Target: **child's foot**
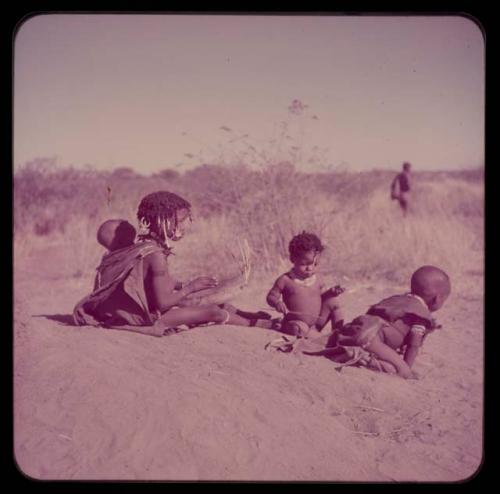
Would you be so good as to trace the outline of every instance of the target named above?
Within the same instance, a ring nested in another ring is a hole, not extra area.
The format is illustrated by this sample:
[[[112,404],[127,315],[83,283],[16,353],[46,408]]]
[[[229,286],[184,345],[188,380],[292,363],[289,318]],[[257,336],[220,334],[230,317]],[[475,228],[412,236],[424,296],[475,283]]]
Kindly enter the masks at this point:
[[[271,319],[273,320],[267,319],[253,319],[251,323],[251,326],[259,327],[262,328],[275,330],[279,330],[281,326],[281,320]]]
[[[271,329],[279,331],[281,329],[282,325],[282,318],[280,317],[276,318],[271,319]]]
[[[284,332],[299,337],[306,337],[310,330],[310,328],[307,324],[302,321],[296,320],[292,321],[288,321],[284,328]]]
[[[335,297],[345,292],[345,288],[340,285],[335,285],[334,287],[330,288],[331,295],[334,297]]]
[[[227,303],[221,303],[223,304],[218,304],[219,307],[229,312],[230,313],[234,314],[237,312],[237,308],[231,304]]]
[[[316,329],[312,327],[311,327],[308,332],[307,334],[307,338],[312,339],[313,339],[322,335],[322,333]]]
[[[273,317],[270,314],[264,311],[260,311],[254,312],[241,310],[231,304],[227,303],[217,305],[221,308],[224,309],[233,314],[237,314],[245,318],[250,319],[261,319],[265,320],[265,319],[269,320]]]

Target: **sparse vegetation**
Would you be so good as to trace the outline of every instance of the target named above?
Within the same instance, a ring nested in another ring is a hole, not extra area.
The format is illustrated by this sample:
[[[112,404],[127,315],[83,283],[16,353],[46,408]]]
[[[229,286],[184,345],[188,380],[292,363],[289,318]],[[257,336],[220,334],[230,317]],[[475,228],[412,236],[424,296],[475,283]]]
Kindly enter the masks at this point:
[[[212,160],[203,160],[203,149],[197,154],[198,164],[183,172],[178,169],[166,168],[150,176],[143,175],[129,167],[119,167],[109,172],[101,172],[89,167],[82,169],[56,166],[54,159],[38,159],[23,166],[14,174],[14,243],[16,261],[35,248],[60,248],[68,253],[67,274],[92,272],[102,252],[95,240],[95,232],[101,222],[112,217],[126,219],[135,224],[137,204],[145,194],[162,189],[177,193],[192,202],[195,221],[191,234],[185,238],[181,249],[176,249],[175,265],[186,277],[203,272],[220,275],[231,268],[226,261],[238,252],[236,239],[246,239],[250,247],[253,274],[275,274],[288,264],[287,246],[291,237],[304,229],[319,235],[327,246],[322,263],[325,272],[360,279],[386,278],[393,282],[404,282],[417,265],[435,263],[458,275],[483,263],[484,209],[484,170],[480,168],[458,171],[419,172],[415,165],[410,217],[403,219],[398,206],[389,200],[389,185],[395,173],[381,170],[354,173],[347,170],[334,169],[325,162],[326,150],[307,144],[307,126],[316,125],[317,116],[311,114],[308,105],[294,99],[288,108],[287,116],[267,143],[256,144],[250,137],[227,126],[219,127],[223,136]],[[319,172],[308,173],[312,163]],[[196,154],[186,153],[193,160]]]
[[[233,166],[206,164],[182,173],[167,170],[149,177],[137,174],[105,173],[90,169],[57,168],[53,163],[43,160],[23,166],[14,176],[14,244],[16,257],[38,247],[63,245],[72,252],[68,265],[69,274],[92,272],[102,252],[95,239],[95,231],[101,222],[111,217],[123,217],[135,224],[135,212],[141,197],[147,193],[162,189],[171,190],[185,197],[193,204],[195,220],[191,234],[183,240],[175,260],[177,268],[189,274],[204,272],[218,273],[226,271],[228,255],[237,253],[236,238],[246,238],[250,246],[253,273],[277,273],[287,262],[287,243],[293,235],[304,229],[316,232],[328,246],[321,265],[326,272],[365,279],[380,277],[402,282],[418,264],[436,263],[451,271],[464,270],[481,262],[483,251],[483,184],[480,171],[456,172],[415,173],[412,215],[404,221],[396,204],[389,200],[388,187],[393,174],[387,171],[306,173],[299,171],[289,162],[272,164],[258,169],[241,164]]]

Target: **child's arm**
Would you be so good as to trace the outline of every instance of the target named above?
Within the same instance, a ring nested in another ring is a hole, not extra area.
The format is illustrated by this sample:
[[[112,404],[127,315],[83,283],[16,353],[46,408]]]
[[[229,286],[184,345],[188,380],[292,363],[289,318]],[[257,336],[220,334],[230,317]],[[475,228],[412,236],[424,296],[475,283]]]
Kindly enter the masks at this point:
[[[284,283],[285,281],[283,276],[280,276],[275,282],[273,286],[267,295],[266,300],[269,305],[274,308],[279,312],[286,314],[287,310],[286,306],[282,300],[282,293],[284,289]]]
[[[366,349],[381,359],[393,365],[396,369],[398,375],[407,379],[416,379],[415,375],[405,360],[393,349],[387,345],[379,338],[374,338],[370,344],[366,346]]]
[[[345,292],[345,288],[338,284],[334,286],[326,289],[324,285],[321,286],[321,291],[322,297],[336,297],[340,295]]]
[[[151,292],[152,300],[156,309],[163,313],[167,310],[176,305],[185,297],[191,293],[215,286],[217,283],[213,278],[203,277],[198,278],[186,284],[178,291],[174,291],[176,282],[169,274],[165,256],[161,253],[154,253],[145,258],[146,278],[150,279]]]

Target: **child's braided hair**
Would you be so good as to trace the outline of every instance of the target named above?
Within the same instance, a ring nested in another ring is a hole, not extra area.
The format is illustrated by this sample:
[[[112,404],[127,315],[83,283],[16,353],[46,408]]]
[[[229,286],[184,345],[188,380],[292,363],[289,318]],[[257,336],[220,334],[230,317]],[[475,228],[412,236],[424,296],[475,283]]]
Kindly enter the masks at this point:
[[[166,191],[159,191],[146,195],[140,202],[137,213],[138,219],[141,225],[146,225],[150,232],[155,230],[159,234],[166,233],[165,227],[168,222],[173,221],[174,230],[177,226],[177,211],[183,209],[190,211],[191,207],[190,203],[176,194]],[[166,234],[164,240],[167,243]]]
[[[319,238],[314,234],[303,231],[303,232],[293,237],[289,244],[289,249],[290,257],[294,258],[298,257],[307,252],[313,250],[319,253],[323,251],[324,247],[321,242]]]
[[[177,210],[184,209],[191,210],[191,204],[187,201],[176,194],[166,191],[161,191],[147,194],[141,201],[139,205],[137,215],[139,220],[144,219],[151,222],[155,221],[157,217],[169,218],[173,218]]]

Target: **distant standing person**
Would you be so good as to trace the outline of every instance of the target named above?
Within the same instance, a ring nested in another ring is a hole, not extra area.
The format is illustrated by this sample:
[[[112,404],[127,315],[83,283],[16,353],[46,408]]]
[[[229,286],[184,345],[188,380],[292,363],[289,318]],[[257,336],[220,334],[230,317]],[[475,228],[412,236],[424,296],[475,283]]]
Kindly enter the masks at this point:
[[[404,215],[406,215],[408,211],[408,198],[411,187],[410,184],[410,179],[411,165],[408,161],[403,164],[402,170],[394,179],[391,184],[391,199],[398,200],[399,203]]]

